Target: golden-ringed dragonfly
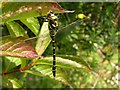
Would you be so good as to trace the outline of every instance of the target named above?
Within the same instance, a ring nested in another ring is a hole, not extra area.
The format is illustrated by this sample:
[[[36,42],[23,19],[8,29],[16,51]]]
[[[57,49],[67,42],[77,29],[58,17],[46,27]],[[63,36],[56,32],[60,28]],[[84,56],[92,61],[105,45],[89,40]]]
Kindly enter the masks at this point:
[[[62,27],[58,29],[58,17],[55,15],[54,15],[53,11],[49,11],[51,12],[48,12],[47,17],[46,15],[45,21],[47,24],[49,30],[49,34],[52,41],[53,53],[53,62],[52,71],[54,78],[56,75],[56,54],[55,50],[56,52],[55,45],[56,42],[55,37],[61,36],[59,35],[63,34],[63,30],[65,34],[67,31],[68,33],[67,29],[68,31],[69,29],[69,33],[72,29],[75,29],[75,25],[78,25],[79,27],[80,20],[78,20],[74,22],[71,22],[73,23],[66,25],[68,26]],[[39,36],[37,36],[35,37],[30,38],[23,40],[26,41],[38,38],[43,38]]]
[[[54,15],[53,11],[50,11],[47,15],[46,20],[44,21],[48,22],[48,26],[51,39],[52,39],[53,53],[53,65],[52,70],[54,78],[56,75],[56,58],[55,45],[55,35],[58,29],[58,20],[57,16]]]

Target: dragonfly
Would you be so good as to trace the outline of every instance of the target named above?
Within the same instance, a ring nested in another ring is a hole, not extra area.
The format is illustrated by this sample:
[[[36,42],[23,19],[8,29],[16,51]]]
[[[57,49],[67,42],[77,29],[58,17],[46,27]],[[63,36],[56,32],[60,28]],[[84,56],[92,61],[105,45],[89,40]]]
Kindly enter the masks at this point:
[[[56,57],[55,53],[56,55],[55,48],[55,32],[57,32],[58,28],[58,20],[57,16],[54,15],[53,11],[50,11],[47,15],[46,20],[44,21],[48,22],[48,26],[50,34],[51,39],[52,39],[53,53],[53,65],[52,70],[54,78],[56,75]]]
[[[64,30],[64,33],[70,32],[72,27],[72,30],[75,29],[75,26],[79,26],[79,24],[81,21],[82,20],[77,20],[69,24],[64,27],[59,27],[58,22],[58,18],[54,13],[53,11],[49,11],[46,17],[44,22],[48,23],[49,34],[51,38],[52,46],[53,50],[52,48],[53,57],[53,61],[52,72],[54,77],[56,77],[56,50],[55,46],[56,42],[55,37],[57,37],[61,36],[61,33],[62,35]],[[38,36],[30,38],[29,38],[25,40],[25,41],[37,38],[41,38]],[[67,31],[68,30],[70,31]]]
[[[53,64],[52,71],[54,78],[56,75],[56,55],[55,42],[56,44],[55,36],[58,30],[58,18],[54,13],[53,11],[49,11],[49,12],[46,17],[45,22],[48,22],[49,33],[52,41],[53,55]],[[79,21],[75,22],[78,23],[78,22]],[[73,22],[72,24],[74,24]]]
[[[61,33],[62,35],[64,30],[64,33],[68,32],[72,31],[70,30],[72,29],[70,28],[75,29],[75,26],[79,25],[80,21],[81,20],[78,20],[74,22],[71,22],[73,23],[66,25],[68,26],[63,27],[59,27],[59,30],[58,28],[59,24],[58,26],[58,17],[53,13],[55,12],[52,11],[48,12],[47,17],[46,15],[44,23],[47,23],[49,31],[49,35],[51,39],[52,45],[53,51],[52,49],[53,55],[53,59],[52,72],[54,77],[56,77],[56,50],[55,46],[56,40],[55,41],[56,37],[62,36],[61,35]],[[32,40],[38,38],[38,39],[42,37],[37,36],[35,37],[30,38],[23,40],[25,41]],[[66,29],[67,27],[67,31]]]
[[[79,22],[80,24],[81,20],[77,20],[69,24],[64,27],[59,27],[58,29],[59,24],[58,26],[58,18],[54,13],[53,11],[50,11],[47,15],[45,19],[45,22],[48,23],[49,33],[49,34],[51,38],[52,46],[53,50],[52,48],[53,57],[53,61],[52,72],[54,77],[56,77],[56,47],[55,49],[56,40],[55,39],[60,37],[58,36],[62,36],[63,32],[66,33],[67,33],[74,29],[78,26],[79,28]],[[30,38],[28,40],[37,38],[41,38],[38,36]]]

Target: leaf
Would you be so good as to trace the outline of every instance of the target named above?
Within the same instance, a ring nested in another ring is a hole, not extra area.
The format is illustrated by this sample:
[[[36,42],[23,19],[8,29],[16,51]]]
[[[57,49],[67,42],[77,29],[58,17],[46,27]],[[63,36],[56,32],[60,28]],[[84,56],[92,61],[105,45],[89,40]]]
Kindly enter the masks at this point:
[[[96,72],[90,66],[82,57],[74,56],[73,55],[57,55],[59,56],[62,57],[60,60],[58,60],[59,62],[63,62],[62,64],[68,63],[67,64],[69,64],[69,65],[67,65],[67,66],[66,65],[64,66],[64,65],[62,67],[65,67],[66,66],[66,68],[69,68],[70,67],[70,68],[75,68],[81,70],[81,69],[88,72],[91,72],[93,75],[95,75],[95,76],[99,76],[99,74]],[[78,66],[81,65],[81,67],[78,67]],[[62,58],[64,58],[63,60]],[[77,64],[77,65],[76,65]],[[79,64],[79,65],[78,64]],[[69,65],[70,65],[70,66]],[[78,65],[78,66],[77,65]]]
[[[68,77],[64,75],[66,75],[63,71],[62,72],[60,68],[62,67],[63,68],[75,69],[82,70],[89,72],[90,72],[89,64],[87,67],[87,63],[84,61],[83,60],[81,64],[76,62],[77,61],[73,61],[69,59],[65,59],[60,57],[56,57],[56,61],[57,63],[56,64],[57,68],[56,72],[57,71],[55,79],[56,80],[60,81],[67,85],[69,85],[69,84],[66,77]],[[43,76],[41,75],[48,76],[51,78],[53,78],[52,69],[52,61],[53,63],[52,57],[44,57],[44,58],[37,60],[36,63],[38,65],[33,66],[32,69],[33,70],[27,71],[24,72],[30,73],[36,75]]]
[[[73,61],[69,59],[65,59],[60,57],[56,57],[56,67],[57,65],[56,73],[56,77],[53,79],[63,82],[65,84],[70,86],[71,87],[67,80],[69,80],[65,77],[67,77],[64,71],[61,71],[60,67],[61,68],[65,68],[74,69],[83,70],[88,72],[92,72],[91,71],[89,67],[89,65],[86,65],[88,64],[84,61],[81,63],[79,63],[75,61]],[[50,76],[48,77],[53,78],[52,69],[52,67],[53,57],[45,57],[43,58],[38,60],[37,59],[36,64],[38,64],[32,67],[32,71],[28,71],[28,73],[35,74],[35,75],[39,75],[40,72],[40,77],[42,73],[44,76]]]
[[[2,87],[4,88],[8,87],[6,88],[13,88],[12,85],[11,81],[10,83],[8,79],[9,78],[2,77]]]
[[[41,56],[49,44],[51,40],[49,33],[48,24],[48,22],[44,22],[41,29],[40,34],[37,36],[40,38],[37,39],[36,46],[36,52],[37,52],[39,56]]]
[[[72,87],[68,82],[68,80],[66,75],[65,72],[61,71],[61,69],[60,68],[57,68],[57,77],[56,77],[55,78],[53,77],[52,70],[50,65],[36,65],[36,66],[34,66],[31,68],[32,70],[29,70],[29,71],[24,71],[28,73],[34,74],[39,76],[42,76],[42,75],[52,78],[53,79],[57,80],[57,81],[60,81],[63,82],[65,84],[71,87]],[[42,75],[41,74],[42,74]]]
[[[23,41],[27,38],[21,36],[17,37],[13,36],[7,36],[3,37],[0,41],[0,48],[1,52],[0,50],[0,56],[9,56],[20,57],[29,58],[34,59],[32,58],[37,58],[38,56],[35,50],[34,49],[31,41]]]
[[[64,9],[56,2],[9,2],[5,3],[1,3],[3,4],[2,11],[3,15],[2,16],[2,21],[5,22],[16,20],[24,19],[27,18],[31,17],[44,16],[51,10],[55,12],[56,13],[67,13],[72,12],[74,11],[69,11]]]
[[[15,67],[16,67],[21,64],[21,58],[9,57],[3,57],[2,60],[3,60],[2,63],[2,72],[7,72]]]
[[[15,79],[9,79],[9,80],[12,84],[14,89],[15,88],[22,88],[22,85],[18,79],[14,78]]]
[[[43,76],[41,72],[38,72],[34,70],[27,70],[23,71],[23,72],[32,74],[38,76]]]
[[[91,70],[86,62],[86,64],[75,62],[77,61],[73,61],[69,59],[65,59],[60,57],[56,57],[56,66],[61,67],[68,68],[77,69],[81,69],[79,70],[83,69],[87,71],[90,71]],[[52,65],[53,59],[53,57],[45,57],[41,59],[36,63],[39,64],[43,64]]]
[[[10,34],[14,36],[14,35],[17,36],[23,36],[28,37],[28,36],[24,28],[23,28],[17,23],[13,21],[9,22],[7,22],[6,25],[10,33]]]
[[[57,55],[60,57],[74,61],[83,65],[84,66],[86,66],[90,71],[91,69],[91,68],[89,64],[84,60],[83,59],[82,57],[70,55]]]
[[[37,18],[31,17],[30,18],[22,19],[21,18],[21,22],[25,24],[35,35],[37,35],[39,31],[40,26]]]

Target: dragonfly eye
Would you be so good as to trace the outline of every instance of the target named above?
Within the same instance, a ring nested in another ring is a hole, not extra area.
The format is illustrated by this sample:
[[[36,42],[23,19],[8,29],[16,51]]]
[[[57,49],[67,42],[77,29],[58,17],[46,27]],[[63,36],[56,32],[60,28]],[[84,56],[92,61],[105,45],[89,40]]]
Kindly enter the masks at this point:
[[[54,15],[53,11],[49,11],[47,15],[48,17],[52,16],[52,13]]]
[[[47,19],[50,20],[57,20],[57,16],[54,15],[53,11],[50,11],[47,15]]]

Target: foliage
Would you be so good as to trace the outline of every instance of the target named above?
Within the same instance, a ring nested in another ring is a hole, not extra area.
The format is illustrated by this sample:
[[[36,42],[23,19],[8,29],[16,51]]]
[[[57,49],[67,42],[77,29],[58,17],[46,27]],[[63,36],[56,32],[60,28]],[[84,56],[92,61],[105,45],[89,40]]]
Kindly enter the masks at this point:
[[[120,9],[119,3],[95,3],[75,2],[71,4],[70,2],[52,3],[32,3],[28,2],[24,3],[20,2],[19,3],[15,2],[3,2],[2,5],[2,18],[3,22],[1,23],[2,27],[2,31],[3,35],[0,42],[0,54],[2,57],[2,69],[3,80],[2,80],[4,89],[5,88],[42,88],[46,87],[47,88],[89,88],[118,88],[117,78],[118,72],[117,74],[118,66],[118,47],[117,49],[119,43],[118,38],[120,31],[119,29]],[[57,61],[57,76],[54,78],[52,75],[51,66],[52,68],[52,46],[50,43],[51,39],[50,39],[48,27],[48,23],[44,22],[43,18],[44,18],[49,10],[53,10],[57,16],[59,12],[59,24],[60,28],[56,36]],[[34,38],[33,43],[31,38],[29,38],[33,36],[37,36]],[[75,10],[75,13],[69,13],[74,11],[67,11],[70,10]],[[9,31],[9,35],[5,32]],[[64,7],[65,9],[61,8]]]

